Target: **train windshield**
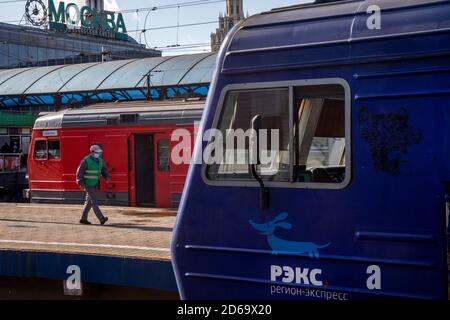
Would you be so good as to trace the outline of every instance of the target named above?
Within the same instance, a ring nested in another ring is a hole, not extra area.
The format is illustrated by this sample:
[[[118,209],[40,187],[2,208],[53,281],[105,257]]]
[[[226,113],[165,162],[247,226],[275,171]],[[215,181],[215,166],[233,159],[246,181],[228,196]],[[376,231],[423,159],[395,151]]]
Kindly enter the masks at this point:
[[[252,117],[261,115],[261,129],[258,136],[261,147],[258,172],[264,181],[285,182],[333,183],[342,183],[345,178],[345,149],[346,145],[345,128],[345,89],[339,85],[309,86],[229,91],[226,96],[217,128],[223,136],[220,161],[207,165],[206,176],[211,180],[254,180],[249,169],[250,130]]]

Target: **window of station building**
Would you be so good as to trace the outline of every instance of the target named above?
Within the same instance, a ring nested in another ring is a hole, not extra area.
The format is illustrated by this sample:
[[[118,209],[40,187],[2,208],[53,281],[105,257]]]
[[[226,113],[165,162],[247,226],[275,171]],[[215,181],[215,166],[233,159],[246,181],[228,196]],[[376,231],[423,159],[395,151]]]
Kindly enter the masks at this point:
[[[73,41],[73,44],[74,50],[78,51],[78,54],[82,49],[82,43],[79,41]]]
[[[56,44],[58,49],[63,50],[66,48],[66,43],[69,42],[64,39],[58,39],[60,38],[56,39]]]
[[[31,135],[31,129],[29,128],[21,128],[21,134],[24,135]]]
[[[9,136],[4,135],[0,135],[0,153],[3,154],[7,153],[11,153],[10,142]]]
[[[4,30],[0,30],[0,41],[1,43],[5,43],[9,41],[10,39],[10,33]]]
[[[55,49],[47,48],[47,53],[46,51],[47,57],[46,56],[47,64],[48,65],[54,65],[55,53]]]
[[[9,128],[8,130],[8,134],[11,135],[18,135],[20,131],[19,132],[19,128]]]
[[[28,154],[31,140],[31,137],[29,136],[22,136],[21,139],[21,150],[23,154]]]
[[[18,66],[21,61],[22,61],[20,56],[19,47],[18,45],[13,44],[9,44],[8,47],[8,65],[11,66]]]
[[[36,47],[29,47],[30,61],[33,61],[31,62],[35,63],[39,61],[38,52],[38,48]]]
[[[47,60],[47,49],[45,48],[38,48],[37,57],[38,61],[39,61],[43,62]]]
[[[158,171],[165,172],[169,172],[170,170],[170,144],[169,140],[158,140],[157,145],[157,153],[158,157],[157,161],[158,165]]]
[[[260,151],[260,164],[256,166],[258,175],[265,181],[274,182],[288,182],[295,186],[301,187],[300,183],[313,184],[322,184],[324,188],[345,183],[349,170],[346,156],[349,149],[346,133],[346,112],[346,93],[344,87],[339,84],[292,86],[284,88],[278,88],[230,91],[226,95],[216,128],[222,133],[223,138],[222,142],[223,148],[218,151],[223,153],[223,157],[217,157],[216,149],[210,147],[216,138],[212,139],[205,151],[214,150],[212,157],[217,163],[207,162],[205,174],[207,179],[214,181],[238,181],[255,181],[249,165],[250,134],[247,135],[244,143],[228,144],[229,138],[225,132],[231,129],[235,132],[241,128],[244,132],[250,128],[252,118],[259,114],[261,121],[259,137]],[[246,161],[235,161],[238,157]],[[260,134],[266,130],[265,137]]]
[[[3,44],[3,47],[0,41],[0,66],[2,67],[6,67],[8,66],[8,62],[7,55],[6,55],[5,51],[3,51],[5,46]]]
[[[25,63],[30,61],[28,46],[22,45],[18,45],[19,54],[19,58],[21,61],[21,62]]]
[[[60,159],[61,154],[60,151],[60,141],[58,140],[49,140],[48,143],[48,158],[49,160],[54,159]]]
[[[21,153],[21,141],[20,136],[10,136],[10,145],[11,153]]]
[[[82,42],[81,45],[81,50],[87,53],[88,53],[90,49],[89,46],[90,43],[88,42]]]
[[[9,127],[11,128],[0,128],[0,153],[22,153],[26,156],[28,153],[31,136],[31,128]]]

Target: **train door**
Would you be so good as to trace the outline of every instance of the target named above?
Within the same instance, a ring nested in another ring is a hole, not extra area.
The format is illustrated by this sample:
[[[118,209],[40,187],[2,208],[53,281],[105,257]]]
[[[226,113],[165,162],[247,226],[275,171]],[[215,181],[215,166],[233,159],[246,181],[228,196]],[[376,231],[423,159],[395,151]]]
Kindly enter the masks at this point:
[[[150,207],[155,205],[155,182],[154,159],[154,136],[151,134],[140,134],[135,136],[134,141],[135,151],[134,155],[135,163],[135,197],[137,206]]]
[[[100,145],[103,150],[103,155],[102,155],[105,165],[109,172],[111,179],[111,183],[107,184],[104,179],[100,179],[100,190],[106,198],[104,199],[108,204],[129,205],[128,186],[128,165],[127,150],[128,146],[127,141],[127,134],[114,133],[103,135],[99,134],[89,135],[89,145],[95,144]],[[89,153],[89,149],[87,149],[82,153],[85,155]]]
[[[170,139],[169,135],[161,134],[157,134],[155,137],[155,148],[156,152],[155,171],[155,186],[156,202],[156,206],[162,208],[166,208],[171,207],[170,190]]]

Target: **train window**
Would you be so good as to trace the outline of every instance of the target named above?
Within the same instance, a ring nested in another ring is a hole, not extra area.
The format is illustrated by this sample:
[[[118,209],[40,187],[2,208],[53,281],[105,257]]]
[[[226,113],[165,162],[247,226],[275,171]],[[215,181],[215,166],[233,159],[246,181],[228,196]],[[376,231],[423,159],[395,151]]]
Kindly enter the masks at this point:
[[[47,141],[45,140],[38,140],[35,142],[34,151],[34,159],[39,160],[46,160],[47,158]]]
[[[216,128],[222,137],[220,149],[209,145],[217,145],[216,137],[210,138],[208,146],[205,150],[207,160],[205,175],[209,181],[228,181],[227,185],[232,185],[232,181],[255,181],[249,167],[249,150],[251,133],[244,135],[244,140],[235,133],[239,130],[243,132],[250,131],[252,119],[257,115],[261,118],[259,127],[267,134],[263,137],[259,133],[260,154],[261,164],[257,166],[257,173],[262,180],[269,182],[288,182],[293,186],[302,187],[302,183],[310,185],[317,184],[319,188],[341,188],[347,177],[349,170],[346,156],[349,151],[346,117],[347,113],[346,90],[342,84],[333,84],[315,85],[310,80],[306,85],[281,88],[235,90],[227,91]],[[214,150],[211,155],[208,155],[209,150]]]
[[[252,118],[256,115],[262,115],[262,129],[265,129],[266,135],[265,144],[261,149],[267,161],[263,161],[263,165],[259,166],[259,173],[264,180],[271,181],[289,181],[289,175],[289,88],[236,91],[230,91],[226,97],[223,111],[218,128],[221,133],[223,144],[223,153],[219,160],[207,167],[207,175],[212,180],[247,180],[252,179],[249,168],[249,137]]]
[[[124,124],[136,123],[138,120],[138,114],[121,114],[120,117],[120,122]]]
[[[60,141],[58,140],[49,140],[48,143],[48,159],[53,159],[55,160],[60,159]]]
[[[323,183],[340,183],[344,181],[345,177],[345,92],[341,85],[327,85],[325,86],[309,86],[299,87],[294,89],[295,99],[294,98],[295,148],[294,181],[300,182]]]
[[[157,154],[158,160],[157,158],[158,167],[158,171],[167,172],[171,171],[170,170],[170,155],[169,140],[158,140],[157,145],[158,151],[157,149]]]

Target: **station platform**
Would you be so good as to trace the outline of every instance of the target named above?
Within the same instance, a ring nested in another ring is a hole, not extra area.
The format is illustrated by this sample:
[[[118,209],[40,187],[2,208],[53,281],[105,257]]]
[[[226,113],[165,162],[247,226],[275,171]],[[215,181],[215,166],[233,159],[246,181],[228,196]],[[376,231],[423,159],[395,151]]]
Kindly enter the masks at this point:
[[[79,225],[82,206],[76,205],[22,204],[0,203],[0,276],[36,278],[63,280],[68,278],[67,268],[72,265],[80,266],[82,274],[82,282],[129,286],[169,291],[177,290],[170,259],[170,242],[177,211],[165,209],[118,207],[100,207],[109,220],[105,225],[101,226],[91,210],[89,218],[93,225]]]

